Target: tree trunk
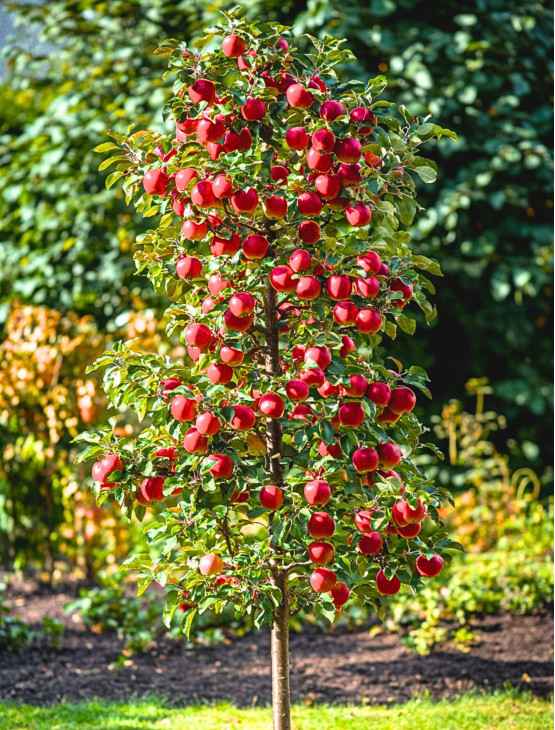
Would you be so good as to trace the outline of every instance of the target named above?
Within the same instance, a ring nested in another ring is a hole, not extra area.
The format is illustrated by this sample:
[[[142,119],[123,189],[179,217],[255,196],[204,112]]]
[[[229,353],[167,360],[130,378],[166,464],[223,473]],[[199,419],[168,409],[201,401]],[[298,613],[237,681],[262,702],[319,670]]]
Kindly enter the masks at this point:
[[[273,730],[291,730],[289,663],[289,600],[287,584],[287,573],[283,572],[276,576],[276,583],[280,587],[282,598],[280,606],[275,610],[273,620],[271,632],[272,684]]]

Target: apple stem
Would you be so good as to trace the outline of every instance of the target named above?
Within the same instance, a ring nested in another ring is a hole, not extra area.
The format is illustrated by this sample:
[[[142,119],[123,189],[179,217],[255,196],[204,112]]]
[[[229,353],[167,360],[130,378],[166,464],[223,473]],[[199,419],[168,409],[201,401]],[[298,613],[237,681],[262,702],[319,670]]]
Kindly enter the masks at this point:
[[[274,612],[271,633],[272,685],[273,730],[291,730],[289,649],[289,597],[287,583],[288,579],[286,570],[275,573],[275,581],[281,592],[281,602]]]

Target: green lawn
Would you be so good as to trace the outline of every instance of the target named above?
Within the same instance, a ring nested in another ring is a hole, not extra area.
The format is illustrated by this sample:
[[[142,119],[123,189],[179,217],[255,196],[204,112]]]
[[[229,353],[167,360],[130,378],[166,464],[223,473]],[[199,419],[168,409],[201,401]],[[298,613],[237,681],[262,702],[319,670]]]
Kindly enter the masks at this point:
[[[546,730],[553,727],[551,703],[524,694],[505,692],[488,695],[468,695],[452,701],[413,700],[407,704],[389,707],[331,706],[294,707],[294,730],[437,730]],[[4,730],[71,730],[75,728],[101,728],[107,730],[267,730],[271,727],[271,715],[269,709],[254,709],[240,710],[230,705],[198,706],[181,709],[167,708],[162,701],[155,699],[133,703],[106,703],[99,701],[73,705],[67,704],[44,708],[0,703],[0,727]]]

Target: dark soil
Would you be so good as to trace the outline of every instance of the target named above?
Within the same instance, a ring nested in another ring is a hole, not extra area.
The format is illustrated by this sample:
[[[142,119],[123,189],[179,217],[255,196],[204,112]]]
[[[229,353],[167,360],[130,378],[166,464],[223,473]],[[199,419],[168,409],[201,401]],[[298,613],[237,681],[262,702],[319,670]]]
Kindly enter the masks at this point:
[[[67,627],[60,649],[53,649],[36,644],[17,653],[0,652],[0,698],[36,704],[84,700],[100,696],[103,700],[121,700],[155,694],[166,697],[173,704],[186,704],[196,701],[228,700],[243,706],[268,703],[270,699],[269,638],[267,633],[254,634],[217,647],[188,649],[176,642],[161,640],[154,651],[134,656],[122,669],[113,666],[122,646],[114,635],[95,635],[63,615],[63,606],[73,595],[63,591],[56,593],[35,591],[28,595],[21,593],[11,598],[14,609],[28,621],[38,622],[45,614],[63,619]],[[378,703],[401,702],[426,691],[436,698],[453,696],[473,689],[490,690],[507,685],[529,690],[541,696],[550,695],[553,686],[552,615],[484,617],[472,627],[477,634],[477,641],[468,654],[447,646],[423,658],[404,648],[397,635],[383,633],[372,637],[365,628],[350,632],[343,629],[325,633],[310,631],[291,637],[293,699],[304,702],[361,702]]]

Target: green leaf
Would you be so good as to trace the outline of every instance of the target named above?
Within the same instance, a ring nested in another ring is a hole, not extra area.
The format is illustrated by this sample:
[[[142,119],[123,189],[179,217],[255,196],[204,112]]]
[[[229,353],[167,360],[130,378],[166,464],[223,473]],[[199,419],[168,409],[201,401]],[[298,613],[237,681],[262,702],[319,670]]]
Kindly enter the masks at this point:
[[[420,178],[423,182],[428,184],[433,183],[437,180],[437,174],[435,170],[431,167],[425,166],[419,166],[414,168],[415,171]]]
[[[118,148],[118,146],[112,142],[104,142],[94,148],[94,152],[101,153],[109,151]]]
[[[401,314],[396,320],[398,324],[402,331],[410,335],[414,335],[416,328],[416,321],[404,314]]]

